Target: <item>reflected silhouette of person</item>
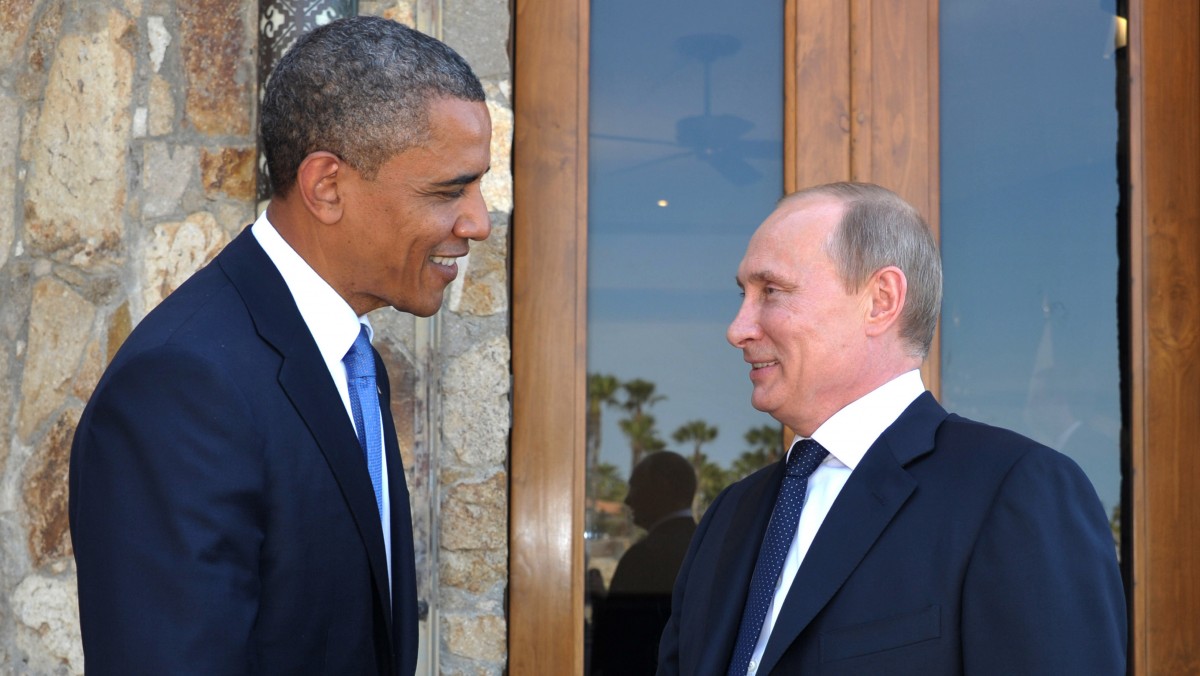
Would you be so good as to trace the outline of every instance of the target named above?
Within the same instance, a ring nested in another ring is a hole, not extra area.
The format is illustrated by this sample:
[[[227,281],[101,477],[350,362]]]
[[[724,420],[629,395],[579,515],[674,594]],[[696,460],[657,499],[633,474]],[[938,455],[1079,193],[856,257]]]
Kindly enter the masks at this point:
[[[591,673],[595,676],[655,674],[659,639],[670,613],[670,597],[676,576],[696,528],[691,506],[697,486],[695,473],[690,462],[680,455],[669,451],[660,451],[649,455],[634,468],[629,480],[629,491],[624,502],[631,508],[634,523],[647,530],[647,535],[628,549],[621,557],[615,570],[606,598],[596,600]]]

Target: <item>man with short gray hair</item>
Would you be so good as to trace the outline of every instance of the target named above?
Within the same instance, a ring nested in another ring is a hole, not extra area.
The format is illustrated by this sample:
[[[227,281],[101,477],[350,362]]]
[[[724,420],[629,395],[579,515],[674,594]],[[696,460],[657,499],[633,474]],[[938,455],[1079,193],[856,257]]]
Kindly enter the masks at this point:
[[[1127,610],[1112,535],[1095,491],[1080,468],[1066,456],[1019,435],[948,414],[925,389],[918,369],[932,343],[941,299],[941,265],[934,238],[917,212],[893,192],[871,184],[835,182],[787,196],[754,234],[735,277],[745,299],[726,336],[749,365],[753,405],[792,429],[797,437],[786,458],[729,487],[708,507],[673,588],[672,612],[660,645],[659,675],[851,674],[932,676],[966,674],[1124,675]]]

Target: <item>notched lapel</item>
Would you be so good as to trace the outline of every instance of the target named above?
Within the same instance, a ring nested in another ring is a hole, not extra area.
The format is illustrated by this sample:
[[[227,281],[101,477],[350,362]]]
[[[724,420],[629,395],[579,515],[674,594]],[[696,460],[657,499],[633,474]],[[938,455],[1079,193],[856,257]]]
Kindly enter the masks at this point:
[[[786,650],[843,585],[918,485],[904,467],[907,463],[933,450],[935,431],[947,414],[927,391],[916,399],[870,448],[851,475],[822,524],[796,575],[772,632],[759,667],[760,673],[770,673]]]
[[[280,386],[306,424],[340,487],[365,546],[381,607],[391,608],[386,556],[381,525],[373,489],[355,432],[319,351],[282,277],[247,227],[216,259],[243,299],[261,337],[279,353],[283,359],[279,374]],[[392,635],[390,613],[385,613],[389,624],[388,635]]]
[[[698,646],[703,653],[696,663],[702,668],[715,667],[712,673],[724,673],[731,658],[758,552],[784,475],[784,460],[773,464],[769,470],[745,480],[752,482],[740,499],[725,531],[718,536],[727,541],[736,538],[744,546],[723,546],[711,588],[711,602],[704,618],[703,645]]]

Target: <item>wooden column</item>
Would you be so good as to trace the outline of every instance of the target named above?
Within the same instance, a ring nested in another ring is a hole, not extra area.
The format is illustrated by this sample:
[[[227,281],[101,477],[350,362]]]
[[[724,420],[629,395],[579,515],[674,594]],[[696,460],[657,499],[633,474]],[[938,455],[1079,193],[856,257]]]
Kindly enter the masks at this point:
[[[585,384],[587,155],[586,151],[588,20],[587,0],[515,0],[514,152],[514,207],[512,231],[513,281],[513,421],[511,464],[509,632],[509,671],[513,674],[581,674],[583,666],[583,533],[586,388]]]
[[[844,180],[875,182],[897,192],[927,218],[936,235],[939,231],[938,22],[938,0],[805,0],[789,3],[788,50],[786,93],[785,187],[788,192],[815,184]],[[936,334],[932,350],[921,371],[925,382],[936,395],[940,388],[940,339]]]
[[[1129,0],[1130,93],[1131,321],[1130,347],[1133,556],[1131,651],[1134,674],[1200,674],[1200,365],[1200,4],[1175,0]]]

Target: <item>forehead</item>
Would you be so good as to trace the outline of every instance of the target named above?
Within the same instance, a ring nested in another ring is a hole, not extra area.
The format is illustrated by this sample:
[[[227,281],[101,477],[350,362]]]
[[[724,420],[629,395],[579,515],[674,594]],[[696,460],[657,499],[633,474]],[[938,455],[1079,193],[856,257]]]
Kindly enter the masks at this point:
[[[739,270],[739,277],[759,276],[768,272],[774,275],[783,274],[787,271],[811,266],[823,260],[829,260],[826,245],[840,220],[845,206],[835,198],[816,196],[783,203],[760,225],[751,239]]]

